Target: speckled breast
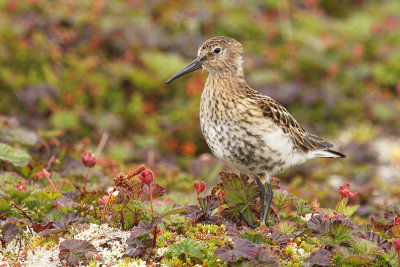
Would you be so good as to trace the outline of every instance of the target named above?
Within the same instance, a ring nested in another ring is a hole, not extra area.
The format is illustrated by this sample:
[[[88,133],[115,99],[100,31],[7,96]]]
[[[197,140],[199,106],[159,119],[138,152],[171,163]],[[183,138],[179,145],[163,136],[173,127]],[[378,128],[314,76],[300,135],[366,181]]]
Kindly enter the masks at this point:
[[[281,171],[283,165],[279,151],[276,151],[265,142],[265,136],[274,129],[268,126],[265,119],[258,110],[249,110],[249,104],[244,102],[245,100],[238,98],[229,98],[229,95],[224,95],[215,90],[206,87],[201,97],[200,112],[200,116],[201,130],[206,140],[209,147],[216,157],[222,160],[228,165],[238,171],[249,174],[255,174],[260,175],[266,173],[275,173]]]

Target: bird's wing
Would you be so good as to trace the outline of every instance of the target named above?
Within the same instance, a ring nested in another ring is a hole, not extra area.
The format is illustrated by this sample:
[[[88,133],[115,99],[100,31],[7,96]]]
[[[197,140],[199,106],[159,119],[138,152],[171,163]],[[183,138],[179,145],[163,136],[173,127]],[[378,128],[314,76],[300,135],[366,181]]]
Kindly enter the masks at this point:
[[[270,97],[262,95],[256,91],[250,90],[246,92],[252,99],[256,100],[263,112],[263,114],[266,118],[270,118],[276,124],[281,127],[282,130],[291,137],[294,147],[306,153],[311,151],[318,150],[330,150],[328,149],[334,146],[330,143],[316,136],[306,132],[302,127],[290,114],[284,107]]]

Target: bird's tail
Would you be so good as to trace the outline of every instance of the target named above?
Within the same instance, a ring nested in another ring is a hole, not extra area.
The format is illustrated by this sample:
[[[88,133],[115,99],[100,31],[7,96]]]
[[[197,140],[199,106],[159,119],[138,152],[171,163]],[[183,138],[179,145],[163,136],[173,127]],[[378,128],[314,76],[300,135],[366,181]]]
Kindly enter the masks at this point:
[[[329,149],[325,150],[319,150],[313,151],[311,152],[313,157],[318,158],[345,158],[347,157],[343,154],[339,152]]]

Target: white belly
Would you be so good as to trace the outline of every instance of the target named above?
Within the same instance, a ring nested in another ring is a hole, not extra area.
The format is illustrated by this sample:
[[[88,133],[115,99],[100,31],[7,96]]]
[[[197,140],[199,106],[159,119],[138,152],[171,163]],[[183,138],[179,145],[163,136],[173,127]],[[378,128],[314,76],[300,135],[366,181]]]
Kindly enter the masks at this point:
[[[289,135],[285,134],[281,128],[276,126],[272,120],[264,117],[263,114],[252,113],[251,116],[244,109],[240,102],[230,106],[229,104],[219,102],[219,105],[215,103],[215,98],[206,96],[209,91],[205,90],[202,95],[202,99],[200,109],[200,120],[202,132],[210,148],[216,157],[222,160],[228,165],[238,171],[251,175],[268,174],[272,175],[280,173],[281,171],[306,160],[303,153],[295,150]],[[220,111],[224,108],[224,112]]]

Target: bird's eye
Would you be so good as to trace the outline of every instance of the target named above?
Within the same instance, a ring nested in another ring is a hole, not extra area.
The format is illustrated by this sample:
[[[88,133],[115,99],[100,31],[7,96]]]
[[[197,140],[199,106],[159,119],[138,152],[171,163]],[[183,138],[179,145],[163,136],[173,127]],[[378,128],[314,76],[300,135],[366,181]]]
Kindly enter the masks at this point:
[[[219,54],[221,50],[222,49],[218,47],[214,49],[214,53],[217,54]]]

